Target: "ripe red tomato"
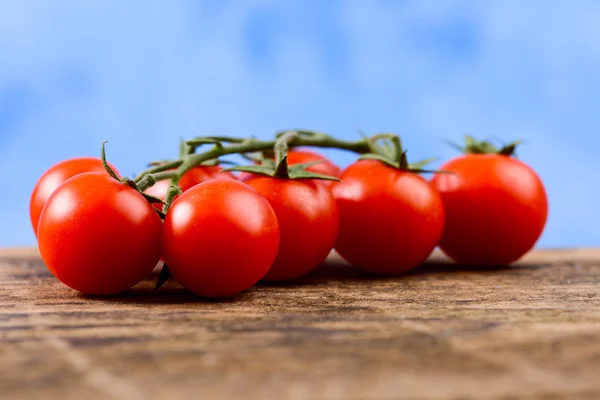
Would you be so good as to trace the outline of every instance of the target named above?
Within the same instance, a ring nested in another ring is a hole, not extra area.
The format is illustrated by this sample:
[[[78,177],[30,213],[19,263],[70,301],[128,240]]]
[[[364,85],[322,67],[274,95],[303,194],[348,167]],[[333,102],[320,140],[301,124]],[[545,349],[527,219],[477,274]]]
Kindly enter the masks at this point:
[[[38,232],[38,242],[41,255],[45,263],[54,276],[68,286],[83,293],[101,295],[117,293],[129,289],[150,274],[160,258],[162,249],[162,221],[156,212],[139,192],[103,173],[82,173],[68,180],[56,189],[47,202],[40,216]]]
[[[164,258],[174,278],[187,289],[206,297],[229,297],[248,289],[259,281],[267,272],[276,258],[280,240],[280,231],[275,213],[265,198],[247,185],[236,180],[213,179],[194,186],[177,198],[170,207],[164,222]]]
[[[92,157],[79,157],[62,161],[54,165],[45,172],[37,182],[30,199],[30,219],[35,234],[37,235],[37,230],[39,218],[43,208],[50,195],[63,183],[68,179],[76,175],[87,172],[93,172],[106,173],[100,158]],[[109,164],[115,173],[119,174],[117,170],[113,166]]]
[[[274,210],[278,220],[281,236],[279,250],[276,260],[263,280],[274,281],[280,281],[294,279],[306,274],[322,263],[333,248],[337,234],[339,221],[337,208],[330,190],[312,180],[298,180],[280,179],[264,176],[260,176],[245,182],[255,189],[267,199]]]
[[[440,168],[455,174],[438,174],[433,179],[433,183],[441,194],[446,210],[446,224],[440,244],[441,249],[456,262],[467,265],[507,265],[517,260],[533,247],[543,231],[547,219],[548,203],[544,187],[540,179],[532,169],[521,161],[505,155],[491,154],[470,154],[453,159]]]
[[[288,165],[293,165],[325,160],[322,162],[314,165],[307,168],[308,171],[335,177],[339,177],[341,173],[340,168],[325,157],[313,151],[300,149],[295,149],[288,152],[288,160],[287,158]],[[245,181],[258,175],[256,174],[244,172],[240,172],[237,178],[241,181]],[[326,184],[328,187],[335,181],[325,180],[316,180],[317,182]]]
[[[441,197],[430,183],[417,174],[393,168],[375,160],[360,160],[349,166],[341,175],[342,182],[333,184],[333,193],[336,199],[340,215],[340,225],[335,250],[350,264],[370,272],[384,274],[393,274],[405,272],[425,261],[437,244],[441,236],[444,223],[444,211]]]

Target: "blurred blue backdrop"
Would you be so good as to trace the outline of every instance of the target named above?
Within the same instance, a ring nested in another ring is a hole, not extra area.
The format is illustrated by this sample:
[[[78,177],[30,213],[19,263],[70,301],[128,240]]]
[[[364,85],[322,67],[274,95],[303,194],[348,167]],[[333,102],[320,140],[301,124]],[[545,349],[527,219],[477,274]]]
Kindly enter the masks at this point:
[[[0,0],[0,174],[5,187],[1,198],[0,247],[35,244],[28,217],[29,194],[40,174],[58,160],[79,155],[98,155],[101,142],[108,139],[108,158],[126,175],[141,171],[148,160],[177,155],[178,138],[204,134],[254,135],[265,138],[280,129],[298,127],[321,130],[347,138],[357,137],[358,126],[367,132],[390,131],[402,134],[412,160],[430,156],[453,157],[456,153],[441,142],[443,138],[459,140],[466,131],[477,136],[528,140],[518,154],[538,171],[547,186],[550,198],[550,218],[540,246],[591,246],[600,244],[598,158],[600,115],[600,2],[535,0],[445,1],[306,0],[120,1],[55,1]],[[343,166],[351,162],[352,155],[332,150],[326,153]]]

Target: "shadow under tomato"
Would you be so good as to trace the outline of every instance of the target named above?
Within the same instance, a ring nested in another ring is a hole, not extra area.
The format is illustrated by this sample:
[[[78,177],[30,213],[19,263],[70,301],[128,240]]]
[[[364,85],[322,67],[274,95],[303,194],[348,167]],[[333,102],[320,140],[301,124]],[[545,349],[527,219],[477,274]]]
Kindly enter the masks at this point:
[[[550,267],[554,264],[547,262],[520,261],[509,265],[464,265],[458,264],[445,260],[430,260],[420,265],[407,274],[411,275],[445,273],[471,273],[476,274],[499,273],[514,272],[521,271],[525,269],[538,269]]]
[[[513,270],[519,267],[512,265],[501,265],[493,266],[473,265],[469,266],[445,262],[429,261],[420,265],[406,274],[409,275],[433,274],[438,273],[454,273],[458,272],[465,273],[475,273],[479,274],[503,272],[509,270]]]
[[[462,274],[474,275],[503,274],[509,272],[517,272],[523,269],[535,269],[548,267],[552,264],[541,263],[521,262],[515,265],[487,266],[468,266],[456,264],[443,257],[434,257],[412,270],[402,274],[394,275],[381,275],[367,272],[351,266],[338,256],[334,254],[323,264],[307,275],[294,280],[279,282],[261,281],[252,289],[232,297],[218,299],[201,297],[187,290],[171,279],[157,291],[153,290],[158,277],[158,270],[154,271],[148,279],[126,292],[115,295],[103,296],[80,295],[84,298],[98,300],[105,302],[137,304],[185,304],[194,303],[203,304],[236,303],[247,302],[253,299],[255,292],[265,288],[277,288],[290,289],[311,286],[316,287],[325,286],[332,282],[371,283],[376,282],[395,281],[428,276]]]
[[[208,303],[232,303],[248,301],[252,296],[252,292],[244,292],[235,296],[226,298],[209,298],[200,296],[183,288],[180,284],[170,280],[157,291],[153,291],[157,276],[154,274],[149,278],[133,288],[121,293],[112,295],[87,295],[81,294],[81,297],[92,300],[96,300],[106,302],[136,304],[171,304]]]
[[[421,276],[431,275],[454,274],[458,273],[463,274],[477,274],[481,275],[496,274],[519,271],[525,268],[529,269],[532,268],[536,269],[550,266],[550,264],[534,263],[521,263],[513,265],[483,266],[477,265],[469,266],[452,263],[451,261],[441,258],[435,258],[427,261],[414,269],[401,274],[391,275],[382,275],[367,272],[351,266],[343,260],[338,257],[333,257],[310,273],[303,277],[294,280],[278,282],[261,281],[258,285],[266,287],[295,287],[312,285],[316,286],[324,284],[328,282],[357,281],[371,282],[382,281],[399,280]]]

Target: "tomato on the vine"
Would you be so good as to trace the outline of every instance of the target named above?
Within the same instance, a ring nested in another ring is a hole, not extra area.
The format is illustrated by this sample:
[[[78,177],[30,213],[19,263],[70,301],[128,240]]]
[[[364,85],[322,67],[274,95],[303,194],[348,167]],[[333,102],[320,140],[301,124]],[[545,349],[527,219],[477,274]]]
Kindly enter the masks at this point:
[[[35,234],[37,235],[38,222],[43,208],[46,202],[53,192],[63,183],[70,178],[81,173],[92,172],[106,173],[100,158],[94,157],[78,157],[62,161],[54,165],[44,172],[37,182],[32,193],[30,200],[30,219]],[[118,174],[117,170],[111,165],[111,168]]]
[[[488,266],[509,264],[519,259],[534,246],[543,231],[547,219],[548,203],[546,192],[541,180],[531,167],[507,154],[466,154],[450,161],[440,168],[452,173],[436,175],[432,181],[441,194],[446,212],[446,225],[439,247],[452,259],[460,264]]]
[[[212,179],[194,186],[182,194],[172,203],[164,222],[164,258],[174,278],[187,289],[205,297],[230,297],[251,287],[264,277],[276,258],[280,240],[280,231],[275,213],[265,198],[247,185],[236,180]]]
[[[273,265],[263,280],[272,281],[280,281],[298,278],[310,272],[324,261],[332,249],[337,235],[339,219],[335,201],[329,189],[313,180],[309,179],[294,180],[290,179],[283,179],[267,176],[258,176],[245,181],[248,185],[255,189],[267,199],[274,210],[278,221],[281,234],[281,240],[277,257]]]
[[[417,266],[428,258],[440,239],[444,223],[444,211],[441,197],[429,182],[416,173],[394,168],[376,160],[360,160],[351,165],[342,173],[341,182],[333,184],[333,193],[336,199],[340,216],[340,225],[335,250],[350,264],[370,272],[384,274],[393,274],[405,272]]]
[[[65,182],[55,190],[48,200],[40,216],[38,231],[38,243],[42,258],[53,275],[69,287],[86,294],[104,295],[117,293],[129,289],[150,274],[160,258],[162,249],[162,221],[156,212],[144,197],[136,190],[104,173],[84,173],[75,176]]]

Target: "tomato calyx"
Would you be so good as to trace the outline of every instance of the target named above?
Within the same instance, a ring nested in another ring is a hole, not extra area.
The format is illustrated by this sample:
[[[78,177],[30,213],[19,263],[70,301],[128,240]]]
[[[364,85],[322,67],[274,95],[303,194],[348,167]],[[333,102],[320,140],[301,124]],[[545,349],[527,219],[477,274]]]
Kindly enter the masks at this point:
[[[437,158],[430,158],[413,163],[409,163],[407,157],[407,150],[403,148],[401,139],[398,135],[390,133],[381,133],[368,137],[363,133],[358,131],[365,139],[369,145],[371,152],[360,156],[358,160],[376,160],[386,165],[395,169],[416,173],[444,173],[447,171],[424,169],[424,167],[437,160]]]
[[[494,154],[508,156],[516,156],[515,152],[517,147],[523,143],[523,140],[515,140],[506,144],[502,143],[500,147],[497,146],[489,140],[478,140],[470,135],[464,135],[464,145],[462,146],[451,141],[445,140],[444,142],[464,154]]]
[[[296,131],[288,131],[278,136],[273,149],[275,159],[265,157],[264,153],[261,153],[246,157],[260,164],[256,165],[237,166],[226,169],[226,171],[239,171],[251,173],[283,179],[310,179],[340,181],[338,177],[308,171],[307,168],[317,164],[325,162],[325,160],[320,160],[304,163],[289,165],[288,160],[289,143],[298,137],[299,133]]]

